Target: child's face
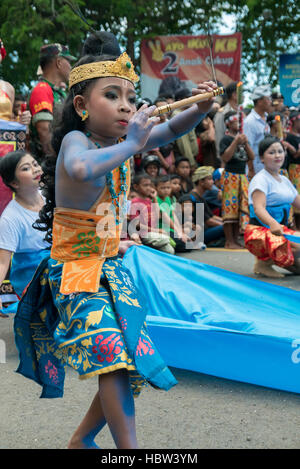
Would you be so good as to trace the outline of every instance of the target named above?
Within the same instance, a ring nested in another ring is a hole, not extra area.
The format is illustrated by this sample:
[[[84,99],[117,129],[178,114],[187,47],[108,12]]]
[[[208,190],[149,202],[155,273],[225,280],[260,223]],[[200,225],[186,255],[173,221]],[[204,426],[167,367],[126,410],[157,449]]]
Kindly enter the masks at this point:
[[[177,174],[184,179],[189,177],[190,175],[191,168],[189,162],[187,161],[183,161],[179,163],[176,170]]]
[[[167,182],[161,182],[157,184],[156,188],[158,196],[162,199],[164,199],[169,196],[171,195],[171,185],[170,181],[165,181]]]
[[[202,181],[202,185],[204,190],[211,190],[214,183],[212,176],[209,176],[205,177]]]
[[[171,191],[172,195],[178,194],[179,193],[181,189],[180,178],[175,178],[171,180]]]
[[[229,131],[236,132],[238,131],[238,127],[239,125],[238,120],[238,116],[233,116],[234,119],[228,122],[227,123],[227,127]]]
[[[142,178],[138,184],[135,184],[134,188],[138,195],[144,197],[151,197],[152,192],[153,188],[153,185],[150,179],[146,178]]]
[[[134,198],[138,197],[138,193],[134,190],[130,190],[130,192],[128,196],[128,200],[132,200]]]
[[[75,96],[73,103],[77,112],[80,116],[83,110],[87,110],[89,118],[86,121],[86,129],[104,137],[111,137],[118,138],[127,134],[128,124],[133,115],[136,111],[136,107],[135,102],[136,96],[133,84],[127,80],[115,77],[99,78],[92,87],[88,96]]]
[[[150,163],[147,167],[145,171],[153,178],[157,177],[158,175],[159,170],[158,169],[157,165],[153,163]]]

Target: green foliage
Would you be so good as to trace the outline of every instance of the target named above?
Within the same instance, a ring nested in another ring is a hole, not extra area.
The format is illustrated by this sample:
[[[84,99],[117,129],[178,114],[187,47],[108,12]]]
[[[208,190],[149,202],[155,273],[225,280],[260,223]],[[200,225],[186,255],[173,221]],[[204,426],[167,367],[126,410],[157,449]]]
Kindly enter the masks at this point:
[[[118,38],[123,50],[127,50],[139,70],[139,55],[141,39],[158,35],[187,34],[206,34],[209,20],[212,32],[218,34],[222,12],[233,13],[237,20],[237,30],[243,33],[243,81],[247,81],[248,71],[256,71],[258,52],[258,34],[261,32],[259,56],[261,67],[265,74],[266,80],[275,85],[278,80],[279,53],[296,50],[295,36],[299,30],[299,13],[294,0],[229,0],[225,2],[220,0],[125,0],[13,0],[0,0],[0,37],[3,39],[8,56],[0,67],[0,75],[15,86],[17,91],[31,87],[32,80],[36,80],[36,72],[39,62],[39,48],[46,43],[58,42],[69,45],[71,53],[76,56],[80,55],[81,47],[89,29],[88,25],[73,11],[69,4],[79,8],[87,22],[95,29],[104,29],[112,31]],[[263,20],[263,12],[266,8],[272,11],[272,19]]]

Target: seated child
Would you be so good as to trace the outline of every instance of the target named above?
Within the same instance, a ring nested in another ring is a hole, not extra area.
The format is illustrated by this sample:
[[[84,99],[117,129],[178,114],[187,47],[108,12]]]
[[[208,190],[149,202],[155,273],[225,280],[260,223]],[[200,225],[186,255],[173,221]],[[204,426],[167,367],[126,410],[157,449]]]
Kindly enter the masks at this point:
[[[159,211],[156,196],[156,192],[153,187],[152,180],[149,174],[145,173],[140,173],[135,176],[133,182],[133,188],[138,196],[132,199],[130,205],[130,222],[128,228],[129,238],[137,242],[139,238],[143,244],[150,246],[154,248],[170,254],[174,254],[174,250],[173,243],[169,236],[163,229],[159,228]]]
[[[206,248],[206,246],[203,242],[203,229],[200,224],[195,224],[193,220],[193,210],[194,206],[189,194],[186,194],[180,198],[182,228],[184,232],[190,239],[193,243],[193,248],[202,250]]]
[[[203,195],[203,197],[206,201],[208,204],[214,215],[221,216],[222,200],[222,199],[221,176],[224,169],[225,168],[217,168],[219,169],[215,169],[212,175],[213,180],[213,184],[211,189],[205,191]]]
[[[180,197],[181,189],[181,180],[179,175],[177,174],[172,174],[171,176],[170,174],[171,192],[171,199],[174,204],[178,199]]]
[[[159,205],[159,226],[174,240],[175,244],[175,252],[184,252],[188,250],[186,244],[189,239],[182,230],[182,228],[177,218],[171,198],[171,184],[169,175],[164,175],[157,178],[155,182],[155,185],[157,193],[157,201]]]
[[[141,165],[141,170],[149,175],[153,179],[154,179],[158,176],[160,172],[161,164],[158,156],[154,154],[148,154],[142,158]]]
[[[180,177],[181,185],[180,197],[181,196],[190,192],[193,188],[193,184],[191,178],[191,166],[189,161],[188,158],[182,156],[175,160],[175,170],[176,174]]]
[[[210,243],[221,245],[223,245],[224,233],[223,223],[221,218],[213,214],[206,201],[203,197],[204,191],[211,189],[213,182],[212,176],[213,168],[211,167],[202,166],[197,168],[193,175],[194,188],[189,195],[190,199],[193,203],[193,224],[201,224],[202,220],[197,219],[201,216],[200,208],[203,207],[204,213],[203,212],[204,222],[204,242],[206,245]],[[181,198],[178,202],[182,202]],[[196,206],[202,204],[198,207]]]

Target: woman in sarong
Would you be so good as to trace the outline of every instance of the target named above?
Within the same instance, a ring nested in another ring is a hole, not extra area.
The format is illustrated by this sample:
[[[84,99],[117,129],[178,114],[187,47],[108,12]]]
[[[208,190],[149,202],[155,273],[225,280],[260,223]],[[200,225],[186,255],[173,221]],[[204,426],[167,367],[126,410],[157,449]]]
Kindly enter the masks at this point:
[[[279,173],[285,157],[284,148],[280,140],[272,136],[268,136],[259,144],[259,155],[264,164],[264,168],[251,180],[249,187],[249,199],[250,221],[245,230],[244,238],[246,247],[256,258],[254,273],[273,278],[279,278],[285,275],[273,269],[272,265],[277,265],[291,272],[300,274],[300,244],[287,239],[288,236],[300,236],[300,232],[296,232],[288,228],[288,222],[291,205],[296,208],[300,208],[300,197],[297,191],[289,179]]]
[[[137,448],[133,394],[137,395],[143,385],[149,383],[155,387],[167,390],[177,382],[161,359],[146,330],[145,319],[147,313],[146,304],[136,289],[129,271],[125,270],[117,258],[122,221],[126,212],[126,200],[130,185],[129,158],[134,154],[144,152],[172,141],[198,124],[211,106],[211,100],[195,105],[164,124],[157,125],[159,118],[149,119],[156,106],[142,106],[136,113],[134,84],[138,79],[130,59],[125,52],[120,56],[82,57],[70,74],[70,93],[65,103],[61,123],[54,132],[53,145],[58,157],[46,161],[45,172],[46,206],[41,214],[40,227],[47,231],[47,239],[53,241],[50,258],[41,264],[19,307],[15,323],[16,342],[20,351],[20,365],[18,371],[43,386],[42,397],[59,397],[63,396],[64,364],[69,365],[79,373],[81,379],[98,376],[99,388],[86,415],[69,442],[68,448],[95,448],[94,438],[107,422],[117,448]],[[198,86],[194,93],[210,91],[216,86],[209,82]]]

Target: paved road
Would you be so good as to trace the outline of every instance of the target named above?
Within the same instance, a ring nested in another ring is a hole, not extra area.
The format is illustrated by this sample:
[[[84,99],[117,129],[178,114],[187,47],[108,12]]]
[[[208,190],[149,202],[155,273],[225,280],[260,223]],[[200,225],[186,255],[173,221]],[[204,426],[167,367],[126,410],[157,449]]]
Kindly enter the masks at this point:
[[[300,449],[300,395],[232,381],[189,371],[172,369],[179,382],[170,392],[157,391],[147,387],[136,401],[137,427],[140,448],[192,449],[235,448],[251,449],[270,448]],[[64,399],[39,399],[40,387],[32,382],[15,373],[18,361],[12,333],[13,318],[0,320],[0,338],[6,342],[6,363],[0,364],[0,377],[2,401],[0,411],[0,449],[31,448],[47,448],[54,449],[65,448],[70,436],[84,414],[96,390],[96,381],[92,379],[83,382],[79,381],[74,371],[68,370],[66,380]],[[246,251],[211,250],[203,251],[194,251],[184,256],[192,259],[252,277],[252,256]],[[296,290],[300,289],[300,277],[289,275],[283,280],[264,280]],[[106,428],[96,442],[104,448],[114,448],[114,444],[108,430]]]

